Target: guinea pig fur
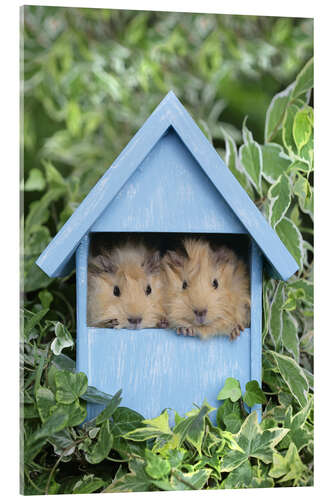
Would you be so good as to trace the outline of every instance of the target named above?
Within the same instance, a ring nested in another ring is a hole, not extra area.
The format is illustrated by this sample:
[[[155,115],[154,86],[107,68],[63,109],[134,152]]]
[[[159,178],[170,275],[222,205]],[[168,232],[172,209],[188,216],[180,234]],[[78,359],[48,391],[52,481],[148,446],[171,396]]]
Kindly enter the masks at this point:
[[[126,242],[109,250],[102,249],[99,255],[89,258],[88,269],[88,295],[87,318],[88,326],[134,329],[156,327],[163,328],[167,326],[162,304],[163,276],[160,270],[161,259],[159,251],[147,248],[142,242],[135,244],[131,242]]]
[[[170,328],[176,328],[178,334],[195,335],[205,338],[216,335],[229,335],[231,340],[236,338],[244,328],[248,326],[250,314],[250,301],[249,278],[245,263],[237,257],[233,251],[225,246],[220,246],[213,250],[208,241],[203,239],[185,238],[182,242],[182,248],[176,251],[167,251],[163,258],[163,267],[165,272],[167,283],[165,304]]]

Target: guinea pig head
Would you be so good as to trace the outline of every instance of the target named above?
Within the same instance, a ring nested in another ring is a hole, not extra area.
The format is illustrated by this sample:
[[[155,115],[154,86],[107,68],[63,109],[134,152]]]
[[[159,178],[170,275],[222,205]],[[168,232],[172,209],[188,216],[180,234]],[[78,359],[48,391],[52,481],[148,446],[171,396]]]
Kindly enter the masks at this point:
[[[128,244],[110,251],[102,253],[89,262],[90,285],[88,295],[88,316],[92,322],[101,326],[111,326],[117,328],[138,329],[155,327],[163,315],[162,304],[162,279],[160,271],[160,255],[159,251],[150,250],[141,244],[136,245]]]
[[[216,251],[212,250],[208,241],[190,238],[186,238],[183,242],[183,248],[179,251],[168,251],[162,260],[167,280],[167,290],[166,305],[169,322],[172,327],[190,326],[197,327],[214,327],[214,323],[230,317],[230,299],[232,302],[232,295],[231,290],[234,277],[234,271],[237,259],[234,253],[226,247],[221,247]]]

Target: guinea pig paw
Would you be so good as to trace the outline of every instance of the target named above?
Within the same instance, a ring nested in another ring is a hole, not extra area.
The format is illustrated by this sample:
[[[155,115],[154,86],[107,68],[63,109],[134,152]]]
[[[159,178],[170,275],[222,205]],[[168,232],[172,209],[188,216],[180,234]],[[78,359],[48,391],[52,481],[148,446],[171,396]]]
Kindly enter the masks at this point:
[[[181,334],[185,336],[194,336],[194,330],[192,328],[180,327],[181,328],[177,328],[177,334],[179,335]]]
[[[157,323],[156,327],[161,329],[165,329],[169,327],[169,323],[167,319],[165,318],[161,318],[159,322]]]
[[[180,327],[175,331],[177,331],[177,335],[182,335],[186,336],[187,335],[187,331],[185,330],[188,330],[184,327]]]
[[[242,329],[241,329],[240,325],[238,325],[234,327],[230,334],[230,336],[229,336],[231,341],[236,339],[239,336]]]
[[[116,319],[111,319],[107,321],[105,326],[108,328],[113,328],[119,325],[119,323],[117,319],[115,318]]]

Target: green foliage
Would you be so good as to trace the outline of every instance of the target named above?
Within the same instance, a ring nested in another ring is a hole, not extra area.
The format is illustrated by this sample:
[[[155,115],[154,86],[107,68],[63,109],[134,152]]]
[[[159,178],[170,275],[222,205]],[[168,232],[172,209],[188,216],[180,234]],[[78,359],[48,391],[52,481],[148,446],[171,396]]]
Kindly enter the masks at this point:
[[[313,485],[313,111],[312,106],[313,64],[312,20],[282,18],[84,9],[26,6],[24,10],[24,116],[22,131],[24,162],[24,222],[23,260],[24,306],[22,311],[21,370],[22,438],[24,445],[22,483],[25,494],[53,494],[134,491],[243,488]],[[88,385],[84,374],[75,372],[75,284],[73,275],[53,281],[34,265],[38,256],[155,107],[171,87],[218,150],[232,172],[300,264],[300,270],[286,283],[264,277],[263,358],[262,389],[256,381],[250,381],[242,393],[239,382],[229,377],[217,396],[217,412],[205,401],[182,417],[176,413],[171,426],[167,410],[149,421],[130,408],[121,407],[121,392],[110,396]],[[86,402],[101,405],[98,415],[87,422]],[[249,409],[257,404],[264,405],[261,423]]]

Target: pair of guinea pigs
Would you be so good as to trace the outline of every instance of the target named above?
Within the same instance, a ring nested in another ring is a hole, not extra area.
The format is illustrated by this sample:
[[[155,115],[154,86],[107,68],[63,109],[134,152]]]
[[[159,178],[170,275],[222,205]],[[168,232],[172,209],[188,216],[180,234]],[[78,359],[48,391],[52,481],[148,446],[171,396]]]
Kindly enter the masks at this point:
[[[223,244],[213,249],[210,242],[203,238],[184,237],[175,250],[167,250],[162,257],[161,252],[143,242],[127,241],[108,249],[102,248],[97,255],[89,257],[88,268],[88,326],[122,329],[165,328],[173,328],[180,334],[205,338],[216,335],[228,335],[231,340],[237,338],[242,330],[249,325],[250,315],[250,294],[249,277],[245,263],[229,248]]]

